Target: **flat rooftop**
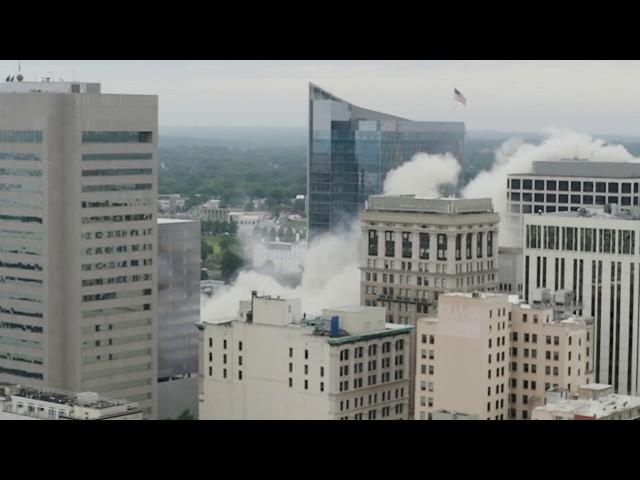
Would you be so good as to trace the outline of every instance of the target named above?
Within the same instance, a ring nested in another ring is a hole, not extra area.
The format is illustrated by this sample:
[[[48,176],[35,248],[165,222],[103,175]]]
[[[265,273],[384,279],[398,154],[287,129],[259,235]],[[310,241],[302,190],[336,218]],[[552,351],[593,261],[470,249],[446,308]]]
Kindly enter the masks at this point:
[[[456,214],[487,213],[494,213],[492,198],[467,199],[459,198],[427,198],[414,195],[375,195],[369,197],[368,202],[367,211],[386,211],[427,213],[451,215]]]
[[[103,409],[116,406],[129,405],[137,405],[126,400],[111,399],[107,399],[91,392],[75,393],[52,389],[22,386],[18,386],[12,396],[65,405],[68,406],[81,406],[99,409]]]
[[[614,162],[606,162],[590,161],[586,159],[562,159],[555,161],[534,161],[532,167],[532,172],[517,173],[509,174],[509,177],[514,176],[549,176],[572,177],[603,178],[619,178],[623,179],[640,178],[640,162],[630,162],[626,161]]]
[[[615,210],[608,212],[603,209],[590,209],[584,208],[576,211],[548,212],[533,214],[525,214],[524,218],[549,217],[574,218],[578,218],[608,220],[640,220],[640,208],[636,207],[619,207]]]
[[[570,399],[564,399],[557,402],[538,407],[535,409],[551,412],[559,412],[588,417],[601,418],[624,412],[627,410],[640,407],[640,397],[615,394],[610,394],[594,400],[580,399],[576,400]]]
[[[49,81],[45,80],[39,81],[19,81],[15,80],[16,75],[11,75],[8,77],[14,77],[14,81],[3,81],[0,85],[0,93],[34,93],[38,92],[47,93],[80,93],[101,94],[101,83],[66,81]],[[5,80],[6,76],[1,76],[2,80]]]

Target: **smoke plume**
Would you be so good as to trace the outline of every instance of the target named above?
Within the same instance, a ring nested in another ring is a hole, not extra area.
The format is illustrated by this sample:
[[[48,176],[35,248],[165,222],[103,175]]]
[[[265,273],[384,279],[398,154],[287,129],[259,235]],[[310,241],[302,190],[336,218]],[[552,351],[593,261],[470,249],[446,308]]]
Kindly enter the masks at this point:
[[[411,160],[390,171],[385,178],[383,189],[385,194],[390,195],[413,194],[423,197],[438,197],[441,186],[447,184],[455,184],[461,171],[460,163],[451,154],[439,155],[432,155],[424,153],[420,153],[413,156]]]
[[[610,145],[601,139],[594,139],[589,135],[566,130],[550,129],[546,132],[550,135],[539,145],[525,143],[517,139],[508,140],[496,151],[494,164],[490,170],[481,172],[462,190],[462,196],[466,198],[492,198],[496,212],[500,214],[501,221],[505,219],[507,214],[507,175],[515,173],[532,173],[533,161],[546,161],[576,158],[586,160],[604,162],[620,162],[637,160],[621,145]],[[500,236],[500,246],[520,246],[518,233],[510,232],[502,221]]]
[[[215,295],[204,304],[202,318],[206,320],[234,316],[238,313],[239,300],[250,300],[252,290],[257,290],[259,295],[263,294],[288,298],[300,298],[302,302],[302,310],[309,314],[320,314],[323,308],[360,304],[360,278],[359,265],[360,225],[355,221],[347,231],[336,234],[327,234],[314,239],[309,246],[304,261],[304,271],[300,285],[295,288],[284,286],[271,277],[254,271],[245,271],[240,273],[233,286]]]

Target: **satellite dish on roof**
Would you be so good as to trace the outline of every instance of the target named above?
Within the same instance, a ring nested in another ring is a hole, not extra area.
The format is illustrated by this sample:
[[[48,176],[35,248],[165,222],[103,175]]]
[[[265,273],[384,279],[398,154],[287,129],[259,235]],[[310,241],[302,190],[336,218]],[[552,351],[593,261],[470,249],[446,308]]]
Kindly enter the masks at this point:
[[[18,74],[16,78],[18,82],[22,82],[24,78],[22,74]]]

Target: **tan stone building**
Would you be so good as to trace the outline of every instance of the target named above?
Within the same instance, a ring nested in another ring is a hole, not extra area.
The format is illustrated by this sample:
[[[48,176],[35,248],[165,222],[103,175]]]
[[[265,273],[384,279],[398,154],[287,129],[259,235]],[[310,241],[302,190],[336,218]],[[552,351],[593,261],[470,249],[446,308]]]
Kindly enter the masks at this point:
[[[561,387],[577,394],[579,385],[591,382],[593,366],[593,325],[591,320],[565,314],[559,303],[538,304],[534,307],[520,303],[516,296],[479,292],[467,293],[448,293],[440,296],[437,317],[420,318],[416,324],[417,348],[415,387],[415,419],[436,419],[439,411],[452,411],[460,415],[495,420],[531,418],[531,412],[536,406],[544,404],[545,392],[555,387]],[[570,310],[571,305],[562,305]]]
[[[546,391],[552,388],[565,388],[571,393],[577,393],[579,386],[590,383],[593,378],[593,324],[591,320],[572,316],[565,318],[554,319],[554,310],[550,305],[532,306],[525,304],[513,304],[511,311],[510,377],[509,412],[509,419],[530,419],[533,409],[544,404]]]

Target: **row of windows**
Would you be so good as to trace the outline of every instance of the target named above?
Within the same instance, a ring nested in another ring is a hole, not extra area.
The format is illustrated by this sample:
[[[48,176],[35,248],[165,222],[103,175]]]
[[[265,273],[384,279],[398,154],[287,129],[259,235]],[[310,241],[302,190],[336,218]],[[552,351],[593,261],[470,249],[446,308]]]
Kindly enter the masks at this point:
[[[43,131],[27,130],[0,130],[0,143],[42,143],[43,137]]]
[[[595,228],[561,227],[556,226],[525,225],[525,242],[526,248],[557,250],[576,251],[621,254],[635,254],[636,232],[632,230],[622,230]]]
[[[13,221],[25,223],[35,223],[42,224],[42,218],[33,216],[24,216],[6,215],[0,214],[0,221]]]
[[[350,353],[351,349],[341,349],[340,352],[340,361],[345,361],[349,360]],[[391,348],[392,342],[388,341],[381,344],[382,353],[387,353],[391,352]],[[395,347],[396,351],[404,351],[404,340],[400,339],[395,341]],[[353,349],[354,358],[361,358],[363,351],[363,347],[357,347]],[[376,355],[378,344],[373,344],[368,346],[368,355]]]
[[[151,206],[156,202],[152,199],[148,198],[134,198],[136,199],[116,200],[106,200],[86,201],[82,201],[81,204],[82,208],[103,208],[130,207]]]
[[[455,239],[455,260],[462,260],[463,240],[463,236],[466,235],[465,244],[465,249],[466,259],[472,259],[473,233],[456,234]],[[483,258],[484,237],[484,233],[486,233],[487,243],[487,256],[492,258],[494,249],[493,240],[493,231],[488,232],[479,232],[475,234],[476,238],[475,244],[476,258]],[[437,234],[436,252],[438,260],[447,260],[448,238],[448,234]],[[430,239],[430,233],[419,233],[419,248],[418,257],[421,259],[429,259]],[[410,232],[402,232],[402,251],[401,253],[403,258],[413,258],[412,242],[413,234]],[[391,231],[385,231],[385,257],[395,257],[395,232]],[[373,257],[378,255],[378,230],[369,230],[368,254]]]
[[[101,232],[102,231],[90,232],[86,232],[82,233],[82,239],[85,240],[97,239],[108,238],[106,239],[115,238],[123,238],[143,236],[148,236],[152,234],[154,228],[149,228],[145,229],[116,230]]]
[[[94,264],[82,264],[82,271],[87,271],[108,269],[121,268],[133,267],[148,266],[152,265],[152,259],[134,259],[130,260],[116,261],[102,262],[98,262]]]
[[[143,289],[141,290],[132,290],[117,292],[110,292],[100,293],[88,295],[83,295],[82,301],[85,302],[101,301],[119,299],[139,297],[144,296],[148,296],[152,294],[152,289]]]
[[[38,379],[42,380],[44,378],[42,373],[34,372],[13,368],[7,368],[0,365],[0,374],[4,374],[34,379]]]
[[[25,255],[34,255],[38,256],[42,255],[42,248],[38,247],[31,246],[27,246],[23,245],[23,246],[14,245],[0,244],[0,253],[22,254]]]
[[[82,287],[105,285],[116,284],[128,283],[132,283],[142,281],[150,281],[152,278],[152,274],[146,273],[147,274],[126,275],[104,278],[98,278],[82,280]]]
[[[30,263],[20,262],[7,261],[0,259],[0,267],[5,268],[12,268],[25,270],[38,271],[42,271],[43,269],[41,265],[37,264]]]
[[[23,332],[36,333],[41,333],[44,331],[42,326],[17,323],[6,321],[0,321],[0,329],[15,330],[19,330]]]
[[[32,311],[23,307],[20,308],[8,307],[0,305],[0,313],[11,315],[16,315],[29,317],[36,318],[43,318],[43,313],[38,311]]]
[[[94,255],[111,254],[133,252],[144,251],[148,251],[152,250],[153,244],[141,244],[143,245],[134,244],[132,245],[128,245],[97,247],[89,247],[84,250],[84,255]]]
[[[8,360],[17,362],[21,362],[33,364],[42,365],[43,361],[41,357],[31,355],[27,355],[20,353],[14,353],[4,352],[0,351],[0,359]]]
[[[82,176],[85,177],[108,176],[118,176],[141,175],[152,175],[152,168],[131,168],[129,169],[108,169],[86,170],[82,170]]]
[[[42,286],[42,279],[33,279],[22,277],[9,276],[5,275],[0,275],[0,284],[11,284],[15,285],[36,286]]]
[[[82,131],[82,143],[151,143],[153,135],[151,131]]]
[[[154,156],[150,153],[100,153],[96,154],[82,154],[82,161],[102,161],[133,160],[151,160]]]
[[[11,176],[37,177],[42,177],[42,170],[36,169],[9,168],[0,168],[0,175]]]
[[[544,180],[516,179],[509,179],[507,187],[516,190],[522,189],[525,190],[539,190],[555,191],[590,192],[613,193],[631,193],[633,188],[633,193],[638,193],[639,189],[639,183],[634,183],[624,182],[598,182],[588,181]]]
[[[82,192],[87,193],[101,192],[124,191],[137,191],[152,190],[152,184],[148,183],[143,184],[134,184],[100,185],[87,185],[82,187]]]
[[[88,310],[82,312],[82,318],[91,318],[105,316],[119,315],[123,315],[136,312],[149,311],[151,308],[151,304],[142,304],[140,305],[135,305],[116,307],[100,309]]]
[[[82,217],[81,221],[83,225],[86,224],[113,223],[119,222],[140,221],[150,220],[154,217],[152,213],[142,213],[138,214],[112,215],[95,216],[87,217]]]
[[[9,345],[28,348],[33,349],[42,349],[42,342],[39,341],[13,337],[7,336],[0,336],[0,344]]]
[[[637,205],[638,201],[637,197],[625,196],[620,196],[589,195],[545,194],[539,194],[523,193],[522,196],[517,192],[512,192],[509,199],[514,202],[518,202],[521,200],[524,202],[536,202],[541,203],[545,202],[545,197],[547,203],[597,205],[616,204],[620,204],[624,206]],[[531,213],[531,205],[523,205],[522,213]],[[512,205],[511,213],[520,213],[519,205]],[[533,212],[544,211],[544,205],[536,205]],[[550,209],[546,211],[556,211]]]
[[[0,155],[0,160],[15,161],[41,161],[41,157],[39,155],[30,153],[12,153],[2,152]]]
[[[18,291],[10,292],[4,292],[0,291],[0,299],[23,301],[38,303],[42,303],[42,299],[41,294],[35,294],[22,292]]]

